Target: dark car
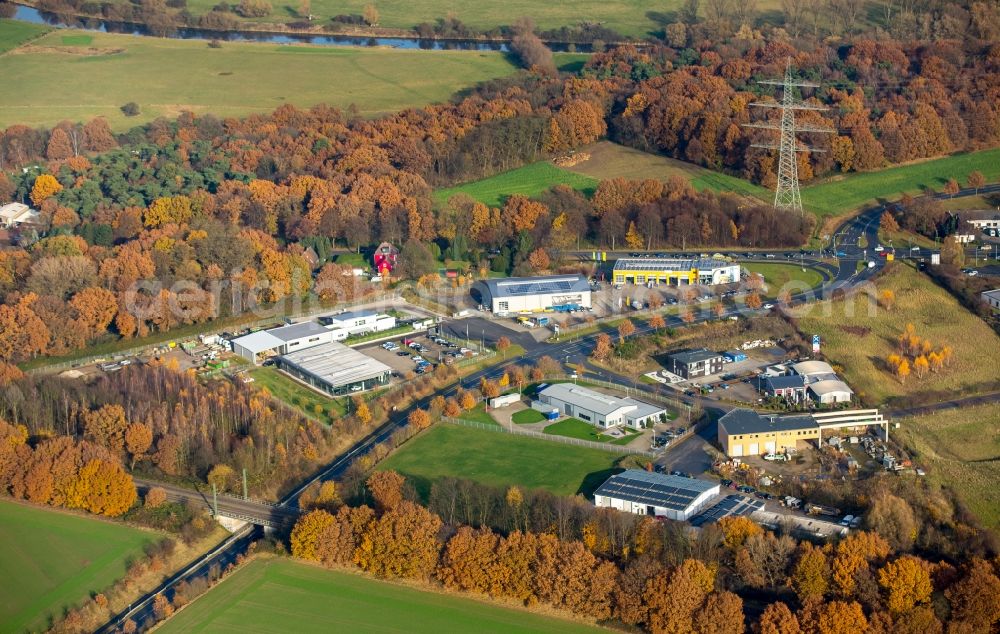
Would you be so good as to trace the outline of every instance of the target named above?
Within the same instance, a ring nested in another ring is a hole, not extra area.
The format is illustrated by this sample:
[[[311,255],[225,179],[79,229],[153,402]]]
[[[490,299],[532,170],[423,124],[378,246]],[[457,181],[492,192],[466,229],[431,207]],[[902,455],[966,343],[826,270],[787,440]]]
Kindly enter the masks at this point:
[[[409,356],[410,353],[406,351],[400,351],[396,353],[398,357],[399,356]]]
[[[757,491],[755,494],[758,498],[766,500],[770,500],[772,497],[772,495],[766,492],[761,491]]]
[[[720,482],[721,486],[725,487],[729,487],[733,482],[732,480],[728,479],[722,479]]]

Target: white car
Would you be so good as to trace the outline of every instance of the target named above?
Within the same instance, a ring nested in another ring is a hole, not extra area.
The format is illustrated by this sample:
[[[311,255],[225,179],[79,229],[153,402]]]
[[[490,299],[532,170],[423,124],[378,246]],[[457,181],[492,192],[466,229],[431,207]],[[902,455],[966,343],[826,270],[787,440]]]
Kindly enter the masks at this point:
[[[912,246],[910,250],[913,251],[919,251],[920,249],[920,247],[918,246]]]
[[[769,303],[765,304],[762,307],[763,310],[771,310],[774,306],[773,304]]]
[[[882,252],[884,251],[884,247],[880,245],[879,245],[874,248],[875,253],[876,252]]]

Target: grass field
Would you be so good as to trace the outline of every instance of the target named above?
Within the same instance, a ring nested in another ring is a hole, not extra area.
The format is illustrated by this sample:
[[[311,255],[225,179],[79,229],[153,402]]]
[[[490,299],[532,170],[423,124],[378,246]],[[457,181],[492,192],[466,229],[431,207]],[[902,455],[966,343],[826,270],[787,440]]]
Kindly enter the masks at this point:
[[[997,388],[1000,377],[1000,365],[996,364],[995,351],[1000,344],[1000,337],[981,320],[961,306],[954,298],[923,275],[898,262],[876,281],[874,291],[893,290],[896,299],[895,306],[889,311],[875,305],[867,294],[860,293],[847,300],[824,301],[794,309],[792,313],[799,318],[799,328],[804,335],[820,334],[822,343],[822,351],[830,362],[843,367],[843,376],[865,402],[873,405],[893,401],[905,402],[907,398],[920,393],[936,393],[944,398]],[[930,340],[935,347],[951,346],[954,351],[952,363],[937,373],[931,373],[921,379],[914,373],[902,384],[886,369],[885,358],[898,350],[898,338],[908,323],[912,323],[920,337]]]
[[[514,413],[511,417],[512,422],[516,424],[528,424],[537,423],[545,420],[545,416],[537,410],[533,409],[527,409]]]
[[[165,633],[228,632],[282,633],[371,632],[393,633],[490,632],[515,634],[533,632],[558,634],[601,630],[581,622],[553,618],[449,594],[426,591],[342,571],[327,570],[285,559],[258,559],[249,563],[162,625],[158,631]]]
[[[637,434],[631,433],[619,439],[609,435],[599,434],[596,427],[579,419],[570,417],[545,427],[544,434],[557,435],[595,442],[605,442],[616,445],[625,445],[632,441]]]
[[[461,477],[496,486],[517,485],[526,488],[541,488],[558,495],[571,495],[579,492],[590,493],[615,471],[614,466],[619,456],[602,450],[559,444],[548,441],[487,430],[444,424],[439,424],[407,443],[379,465],[380,470],[394,470],[406,476],[425,500],[433,480],[444,476]]]
[[[0,55],[48,32],[50,29],[44,26],[23,22],[5,19],[0,19]]]
[[[976,170],[981,171],[989,183],[1000,179],[1000,149],[991,149],[978,152],[959,154],[939,159],[886,169],[880,171],[851,174],[839,179],[802,188],[802,200],[805,207],[820,216],[834,216],[843,214],[880,199],[890,200],[897,199],[904,193],[918,194],[928,187],[939,191],[949,178],[955,177],[963,187],[969,173]]]
[[[144,545],[156,539],[156,534],[136,530],[120,524],[0,500],[0,543],[6,544],[0,554],[0,630],[11,633],[46,630],[50,624],[50,619],[60,617],[65,609],[87,600],[91,593],[106,589],[125,573],[128,559],[142,555]]]
[[[473,408],[460,414],[458,418],[465,420],[473,421],[481,423],[485,425],[499,427],[499,425],[495,419],[487,412],[485,403],[480,402]]]
[[[689,180],[696,189],[732,192],[771,201],[773,195],[770,191],[747,181],[681,161],[631,148],[607,141],[601,141],[578,151],[590,154],[590,158],[566,169],[600,180],[615,178],[642,179],[650,178],[664,181],[672,175],[679,175]]]
[[[823,276],[820,272],[810,268],[803,269],[798,265],[782,263],[745,263],[744,267],[752,272],[762,274],[768,290],[763,295],[772,298],[777,297],[781,290],[787,285],[790,293],[818,286],[823,282]]]
[[[969,508],[987,526],[995,530],[1000,529],[1000,492],[996,485],[1000,478],[1000,408],[990,405],[945,411],[902,420],[898,436],[915,454],[918,464],[925,467],[929,481],[950,487]]]
[[[595,191],[598,181],[590,177],[557,167],[547,161],[541,161],[485,179],[435,191],[434,200],[439,204],[443,204],[452,196],[462,192],[487,205],[495,207],[502,206],[506,197],[515,194],[522,194],[529,197],[534,197],[556,185],[567,185],[589,196]]]
[[[770,191],[746,181],[680,161],[644,152],[606,141],[602,141],[578,150],[590,154],[590,158],[573,166],[564,168],[556,166],[548,161],[541,161],[488,178],[436,191],[433,198],[440,205],[457,193],[464,193],[490,206],[500,206],[508,195],[519,194],[534,197],[556,185],[567,185],[589,196],[593,194],[600,180],[622,177],[632,179],[652,178],[664,181],[672,175],[680,175],[689,180],[697,190],[725,191],[766,200],[771,197]]]
[[[269,111],[287,102],[304,108],[321,102],[343,108],[355,103],[362,114],[369,115],[445,101],[455,92],[514,71],[514,66],[500,52],[435,51],[296,46],[255,43],[224,43],[220,49],[210,49],[205,42],[60,30],[46,34],[29,45],[0,56],[0,75],[4,81],[5,95],[0,105],[0,128],[19,122],[30,126],[54,124],[64,119],[85,120],[103,114],[117,131],[163,116],[174,117],[184,110],[224,117]],[[141,106],[141,115],[127,118],[119,108],[132,100]],[[0,48],[6,39],[0,30]]]
[[[272,367],[262,367],[253,369],[249,373],[254,379],[254,386],[267,389],[274,398],[290,407],[311,417],[319,419],[329,425],[333,424],[335,420],[344,414],[346,410],[346,398],[335,399],[330,397],[326,397],[300,384]]]

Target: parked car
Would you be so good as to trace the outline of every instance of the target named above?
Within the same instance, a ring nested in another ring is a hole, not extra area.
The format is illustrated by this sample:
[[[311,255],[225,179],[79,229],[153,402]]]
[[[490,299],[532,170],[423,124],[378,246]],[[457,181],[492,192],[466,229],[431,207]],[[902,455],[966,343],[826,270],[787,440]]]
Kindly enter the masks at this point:
[[[733,485],[733,481],[729,479],[722,479],[719,484],[723,487],[729,487],[732,483]]]
[[[855,516],[851,515],[847,515],[839,522],[840,526],[849,527],[855,518]]]

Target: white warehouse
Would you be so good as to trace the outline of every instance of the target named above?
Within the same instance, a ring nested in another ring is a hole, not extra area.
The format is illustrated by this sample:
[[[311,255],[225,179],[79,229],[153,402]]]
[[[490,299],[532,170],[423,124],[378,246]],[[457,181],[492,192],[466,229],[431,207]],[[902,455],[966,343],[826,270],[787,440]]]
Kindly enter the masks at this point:
[[[540,311],[559,306],[568,306],[586,308],[591,308],[591,287],[586,278],[578,274],[568,275],[497,279],[479,281],[473,284],[470,293],[474,301],[495,314],[502,315],[527,311]]]
[[[658,422],[666,412],[664,408],[630,398],[620,398],[568,383],[557,383],[546,387],[538,392],[538,400],[532,404],[532,408],[542,411],[558,410],[560,414],[577,418],[603,428],[609,428],[623,425],[636,429],[643,429],[646,425]]]
[[[319,316],[319,322],[334,333],[333,340],[340,341],[350,336],[386,331],[396,327],[396,318],[390,315],[382,314],[371,311],[354,311],[331,315]]]
[[[720,484],[691,478],[657,473],[641,470],[629,470],[612,476],[595,491],[595,505],[632,513],[681,521],[686,521],[704,509],[720,492]]]
[[[232,340],[232,348],[235,353],[256,364],[271,356],[280,355],[305,349],[333,341],[333,333],[329,330],[314,322],[309,321],[266,330],[254,332]]]

